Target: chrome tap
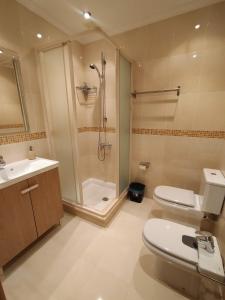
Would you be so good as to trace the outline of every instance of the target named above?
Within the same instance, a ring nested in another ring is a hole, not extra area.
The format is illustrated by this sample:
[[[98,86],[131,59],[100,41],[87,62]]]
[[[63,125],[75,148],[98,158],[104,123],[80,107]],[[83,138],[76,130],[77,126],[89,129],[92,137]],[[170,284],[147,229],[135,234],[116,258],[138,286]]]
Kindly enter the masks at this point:
[[[3,169],[6,165],[6,164],[5,160],[4,160],[2,155],[0,155],[0,169]]]
[[[196,239],[198,246],[204,249],[208,252],[210,253],[214,253],[215,249],[214,249],[215,247],[213,237],[211,233],[206,231],[196,231]]]

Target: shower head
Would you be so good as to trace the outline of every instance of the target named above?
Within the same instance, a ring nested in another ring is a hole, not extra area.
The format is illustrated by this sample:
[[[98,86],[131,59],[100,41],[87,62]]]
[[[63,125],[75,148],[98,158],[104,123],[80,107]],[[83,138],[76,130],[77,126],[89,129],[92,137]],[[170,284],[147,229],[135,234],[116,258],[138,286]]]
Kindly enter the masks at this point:
[[[92,69],[95,69],[97,72],[100,79],[101,79],[101,75],[99,70],[97,66],[94,64],[90,64],[90,66],[88,66]]]

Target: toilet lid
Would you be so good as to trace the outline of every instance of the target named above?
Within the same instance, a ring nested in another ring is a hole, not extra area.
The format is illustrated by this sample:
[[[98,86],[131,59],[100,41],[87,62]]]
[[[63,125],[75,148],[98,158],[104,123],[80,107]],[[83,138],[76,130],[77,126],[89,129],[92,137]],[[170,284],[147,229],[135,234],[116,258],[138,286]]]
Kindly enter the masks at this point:
[[[155,196],[166,201],[167,201],[190,207],[194,207],[195,205],[195,196],[193,191],[169,186],[159,186],[155,188],[154,192]]]
[[[166,220],[154,218],[149,220],[145,223],[143,234],[146,241],[153,246],[164,252],[177,258],[192,264],[197,264],[198,260],[198,253],[197,249],[188,246],[182,242],[182,236],[184,235],[192,237],[196,237],[195,233],[196,229],[188,226],[186,226]]]

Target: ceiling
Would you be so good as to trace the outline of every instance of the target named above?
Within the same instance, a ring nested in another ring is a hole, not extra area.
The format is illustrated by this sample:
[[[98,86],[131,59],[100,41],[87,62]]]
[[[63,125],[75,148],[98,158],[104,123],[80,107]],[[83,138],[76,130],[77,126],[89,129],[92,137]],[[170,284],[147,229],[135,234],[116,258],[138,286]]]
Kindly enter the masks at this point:
[[[109,35],[113,35],[164,19],[206,6],[214,3],[221,2],[221,0],[16,0],[20,3],[55,26],[71,36],[75,36],[87,30],[87,23],[84,19],[82,13],[85,10],[92,12],[92,20]]]

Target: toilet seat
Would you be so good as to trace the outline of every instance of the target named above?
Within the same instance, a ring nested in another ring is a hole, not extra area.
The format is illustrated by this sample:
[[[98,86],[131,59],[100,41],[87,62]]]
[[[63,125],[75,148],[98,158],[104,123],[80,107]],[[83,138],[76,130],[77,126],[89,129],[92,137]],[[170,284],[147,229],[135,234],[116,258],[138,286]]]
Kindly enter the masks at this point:
[[[190,216],[198,219],[203,217],[203,213],[201,208],[202,206],[202,197],[201,197],[190,190],[182,189],[170,186],[157,186],[154,191],[153,194],[153,199],[160,205],[167,208],[168,209],[177,210],[177,212],[186,213]]]
[[[161,199],[167,201],[181,205],[189,207],[194,207],[195,205],[195,196],[193,191],[179,188],[174,187],[170,186],[157,186],[154,191],[154,194],[156,197]]]
[[[186,235],[192,237],[196,237],[195,233],[196,229],[194,228],[175,223],[167,220],[154,218],[147,221],[144,227],[143,234],[143,240],[146,246],[155,253],[159,255],[165,259],[190,269],[196,271],[196,267],[198,260],[198,253],[197,249],[189,247],[182,242],[182,236]]]

